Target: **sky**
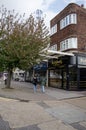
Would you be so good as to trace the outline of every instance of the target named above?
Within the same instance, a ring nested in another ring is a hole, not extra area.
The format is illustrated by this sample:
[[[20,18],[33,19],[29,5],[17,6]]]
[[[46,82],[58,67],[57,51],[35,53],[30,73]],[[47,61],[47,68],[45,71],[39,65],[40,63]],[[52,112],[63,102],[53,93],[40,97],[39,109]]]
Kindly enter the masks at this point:
[[[38,8],[40,10],[43,12],[43,16],[45,20],[45,24],[48,25],[46,26],[50,28],[50,20],[54,17],[61,11],[70,3],[75,3],[79,5],[84,4],[85,9],[86,7],[86,0],[0,0],[0,8],[3,4],[7,9],[8,10],[12,10],[14,9],[17,13],[21,14],[25,13],[26,15],[24,16],[28,17],[31,13],[34,14]]]

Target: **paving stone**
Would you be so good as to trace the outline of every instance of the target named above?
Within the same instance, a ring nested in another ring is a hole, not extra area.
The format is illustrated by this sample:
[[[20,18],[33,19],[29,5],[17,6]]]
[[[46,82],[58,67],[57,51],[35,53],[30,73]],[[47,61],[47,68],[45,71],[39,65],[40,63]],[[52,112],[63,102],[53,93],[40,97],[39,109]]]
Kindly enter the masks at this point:
[[[45,122],[43,123],[38,125],[38,127],[42,130],[78,130],[76,129],[70,125],[64,123],[60,120],[51,120],[53,121]]]
[[[0,130],[11,130],[9,126],[9,123],[8,122],[3,120],[1,116],[0,117]]]
[[[47,94],[59,100],[67,99],[71,98],[69,99],[74,98],[76,97],[76,98],[80,97],[84,97],[83,96],[82,92],[81,94],[76,92],[67,91],[58,89],[58,91],[56,90],[57,91],[54,90],[50,91],[52,90],[47,90],[46,94]]]
[[[78,123],[74,123],[70,125],[73,125],[71,126],[79,130],[86,130],[86,127],[83,126]]]
[[[86,128],[86,121],[84,121],[82,122],[78,123]]]
[[[2,116],[2,118],[0,118],[1,126],[0,130],[76,130],[78,129],[78,126],[81,126],[79,127],[80,129],[78,130],[84,130],[85,128],[85,124],[86,123],[80,124],[82,121],[86,122],[86,105],[85,100],[86,102],[86,97],[83,97],[83,99],[81,99],[83,95],[83,93],[74,92],[51,88],[46,88],[46,92],[44,94],[39,91],[36,92],[38,93],[33,93],[33,88],[32,84],[28,83],[13,82],[12,87],[13,85],[15,89],[7,90],[9,89],[2,89],[2,87],[0,84],[0,95],[3,97],[8,97],[13,99],[1,98],[0,99],[0,113]],[[73,100],[70,102],[70,98],[73,98]],[[79,122],[79,124],[76,123]],[[16,99],[18,100],[13,100]],[[74,105],[73,103],[74,101]]]
[[[49,108],[51,107],[46,104],[47,103],[42,102],[38,102],[38,106],[39,105],[45,109],[48,108]]]
[[[25,127],[19,128],[15,128],[11,130],[42,130],[36,126],[38,125],[30,125]]]
[[[85,120],[86,120],[86,113],[82,111],[84,110],[80,109],[79,108],[74,106],[70,104],[64,103],[66,104],[60,104],[59,106],[50,108],[45,110],[50,113],[50,114],[58,119],[63,120],[61,121],[65,122],[69,124],[82,121]]]

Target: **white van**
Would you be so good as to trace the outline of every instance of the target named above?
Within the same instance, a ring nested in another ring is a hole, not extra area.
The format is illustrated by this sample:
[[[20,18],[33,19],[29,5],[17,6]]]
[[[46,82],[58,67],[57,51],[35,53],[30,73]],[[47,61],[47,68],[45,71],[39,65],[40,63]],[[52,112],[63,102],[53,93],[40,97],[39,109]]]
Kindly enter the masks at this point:
[[[13,80],[18,81],[25,81],[25,71],[18,69],[16,69],[13,73]]]

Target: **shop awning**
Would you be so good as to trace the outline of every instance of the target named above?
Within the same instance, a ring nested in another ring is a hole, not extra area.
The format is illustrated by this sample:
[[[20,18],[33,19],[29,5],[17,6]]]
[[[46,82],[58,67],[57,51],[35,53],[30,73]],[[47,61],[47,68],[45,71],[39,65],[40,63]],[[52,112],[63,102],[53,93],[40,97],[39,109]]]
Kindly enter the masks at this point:
[[[60,55],[65,56],[65,55],[70,56],[74,56],[74,54],[72,53],[67,52],[55,51],[51,50],[47,50],[47,53],[52,55],[52,54],[56,55]]]
[[[50,50],[45,50],[44,52],[40,54],[42,56],[46,58],[47,59],[53,59],[51,58],[55,59],[58,59],[59,56],[74,56],[74,54],[73,53],[65,52],[58,51]]]

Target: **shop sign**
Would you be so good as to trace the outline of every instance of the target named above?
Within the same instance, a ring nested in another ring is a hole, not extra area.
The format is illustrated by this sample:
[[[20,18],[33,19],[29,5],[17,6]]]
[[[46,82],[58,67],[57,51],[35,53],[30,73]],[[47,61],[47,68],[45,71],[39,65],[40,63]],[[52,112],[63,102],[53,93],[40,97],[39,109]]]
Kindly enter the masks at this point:
[[[47,70],[47,63],[41,63],[36,65],[32,68],[35,70]]]
[[[53,60],[52,65],[57,66],[62,64],[62,60],[58,60],[60,61],[57,60],[55,61],[54,62]]]

